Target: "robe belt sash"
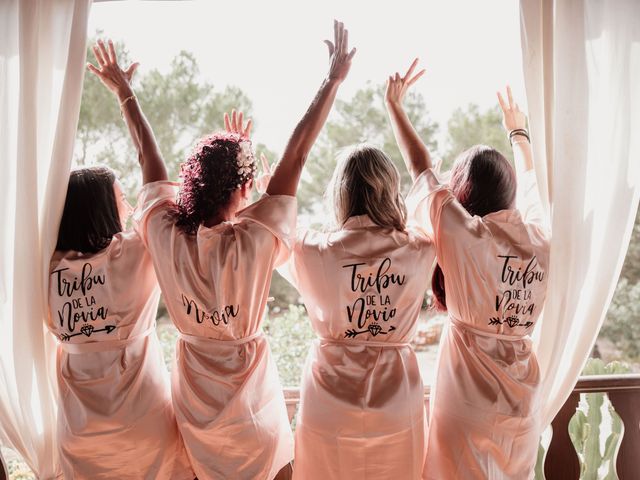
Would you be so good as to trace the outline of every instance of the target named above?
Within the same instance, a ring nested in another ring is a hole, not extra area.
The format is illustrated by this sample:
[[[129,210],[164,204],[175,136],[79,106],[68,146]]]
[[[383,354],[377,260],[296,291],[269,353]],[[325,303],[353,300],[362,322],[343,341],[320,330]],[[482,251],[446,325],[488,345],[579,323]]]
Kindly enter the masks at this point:
[[[502,340],[515,341],[521,340],[526,338],[530,338],[528,334],[522,335],[514,335],[506,334],[495,332],[487,331],[471,325],[458,319],[454,317],[449,314],[449,318],[452,326],[460,329],[465,330],[476,335]]]
[[[242,338],[225,340],[226,339],[216,339],[200,336],[191,335],[180,332],[180,339],[188,343],[196,346],[205,347],[213,345],[230,346],[241,345],[260,338],[264,336],[263,332],[260,330],[250,335]]]
[[[411,342],[402,342],[380,341],[375,341],[352,339],[331,338],[325,337],[319,337],[318,340],[322,343],[327,343],[340,345],[347,346],[358,346],[381,347],[400,348],[409,346]]]

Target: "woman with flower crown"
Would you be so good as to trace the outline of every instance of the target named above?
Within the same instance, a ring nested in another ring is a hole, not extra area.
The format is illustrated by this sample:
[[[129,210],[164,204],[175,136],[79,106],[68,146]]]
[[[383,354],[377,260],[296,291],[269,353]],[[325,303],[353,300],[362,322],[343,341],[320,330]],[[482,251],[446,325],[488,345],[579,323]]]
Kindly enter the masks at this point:
[[[210,135],[200,140],[182,167],[180,185],[163,181],[146,184],[139,197],[139,208],[135,215],[137,229],[150,251],[169,314],[180,332],[172,381],[172,392],[177,421],[195,472],[199,479],[270,479],[287,475],[293,455],[293,439],[277,370],[261,328],[273,269],[285,261],[290,252],[296,217],[296,192],[303,165],[331,108],[339,86],[347,74],[354,51],[348,52],[346,31],[336,22],[336,45],[331,44],[329,72],[310,107],[295,129],[262,198],[253,204],[248,203],[257,171],[249,137],[251,123],[244,124],[242,113],[225,116],[226,132]],[[135,135],[146,126],[139,125],[133,129]]]

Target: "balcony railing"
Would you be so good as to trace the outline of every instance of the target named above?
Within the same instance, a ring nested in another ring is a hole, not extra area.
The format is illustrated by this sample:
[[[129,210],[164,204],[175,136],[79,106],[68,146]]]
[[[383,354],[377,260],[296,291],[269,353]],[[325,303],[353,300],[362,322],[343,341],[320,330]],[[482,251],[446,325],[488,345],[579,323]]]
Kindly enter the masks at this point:
[[[569,423],[576,411],[581,394],[598,393],[606,393],[613,407],[622,420],[624,426],[623,435],[613,459],[615,463],[615,470],[619,480],[636,480],[640,478],[640,375],[633,375],[602,375],[581,377],[577,383],[573,391],[552,423],[553,435],[545,458],[544,469],[546,480],[565,480],[578,479],[580,475],[580,460],[572,443],[569,433]]]
[[[552,423],[553,435],[544,460],[544,473],[546,480],[578,480],[580,476],[580,461],[569,434],[569,422],[576,413],[581,394],[606,393],[613,407],[622,420],[624,427],[622,438],[613,457],[616,473],[620,480],[640,480],[640,375],[633,375],[605,375],[581,377],[564,405]],[[295,416],[300,398],[298,388],[285,388],[285,399],[290,421]],[[4,480],[9,478],[0,457],[0,480]],[[428,386],[425,390],[425,403],[428,408],[429,394]]]
[[[581,393],[606,393],[611,403],[624,424],[624,433],[614,458],[616,462],[616,470],[619,480],[640,480],[640,375],[602,375],[580,377],[573,391],[552,423],[553,435],[544,462],[544,473],[546,480],[578,480],[580,476],[580,461],[569,434],[569,422],[576,413]],[[296,412],[299,400],[299,389],[288,387],[285,391],[285,399],[290,420],[292,420]],[[428,409],[429,389],[425,389],[425,403]]]

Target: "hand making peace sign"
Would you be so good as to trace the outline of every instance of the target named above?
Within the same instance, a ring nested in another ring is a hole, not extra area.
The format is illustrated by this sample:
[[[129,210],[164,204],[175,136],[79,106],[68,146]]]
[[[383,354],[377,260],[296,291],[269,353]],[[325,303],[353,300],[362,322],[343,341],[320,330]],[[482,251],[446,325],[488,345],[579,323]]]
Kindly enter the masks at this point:
[[[409,87],[415,83],[426,71],[423,69],[413,76],[412,75],[418,63],[418,58],[415,58],[411,65],[403,77],[397,72],[393,75],[389,76],[385,96],[385,102],[388,104],[394,104],[401,105],[405,94]]]

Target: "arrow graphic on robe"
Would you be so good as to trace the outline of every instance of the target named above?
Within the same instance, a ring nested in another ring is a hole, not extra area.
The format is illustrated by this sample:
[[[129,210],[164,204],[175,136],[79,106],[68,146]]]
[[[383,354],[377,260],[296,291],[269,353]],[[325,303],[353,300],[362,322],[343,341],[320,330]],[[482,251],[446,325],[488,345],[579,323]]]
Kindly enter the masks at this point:
[[[358,331],[354,329],[347,330],[345,333],[345,338],[353,338],[361,334],[369,333],[375,337],[376,335],[381,334],[387,334],[395,330],[397,328],[393,326],[389,327],[388,331],[383,331],[381,327],[378,324],[374,323],[370,324],[366,330]]]
[[[104,331],[108,334],[112,332],[112,331],[116,329],[116,325],[108,325],[101,329],[96,329],[91,325],[84,325],[80,330],[80,332],[72,334],[68,334],[64,333],[60,335],[60,341],[69,341],[73,337],[80,335],[84,335],[88,337],[95,333]]]

